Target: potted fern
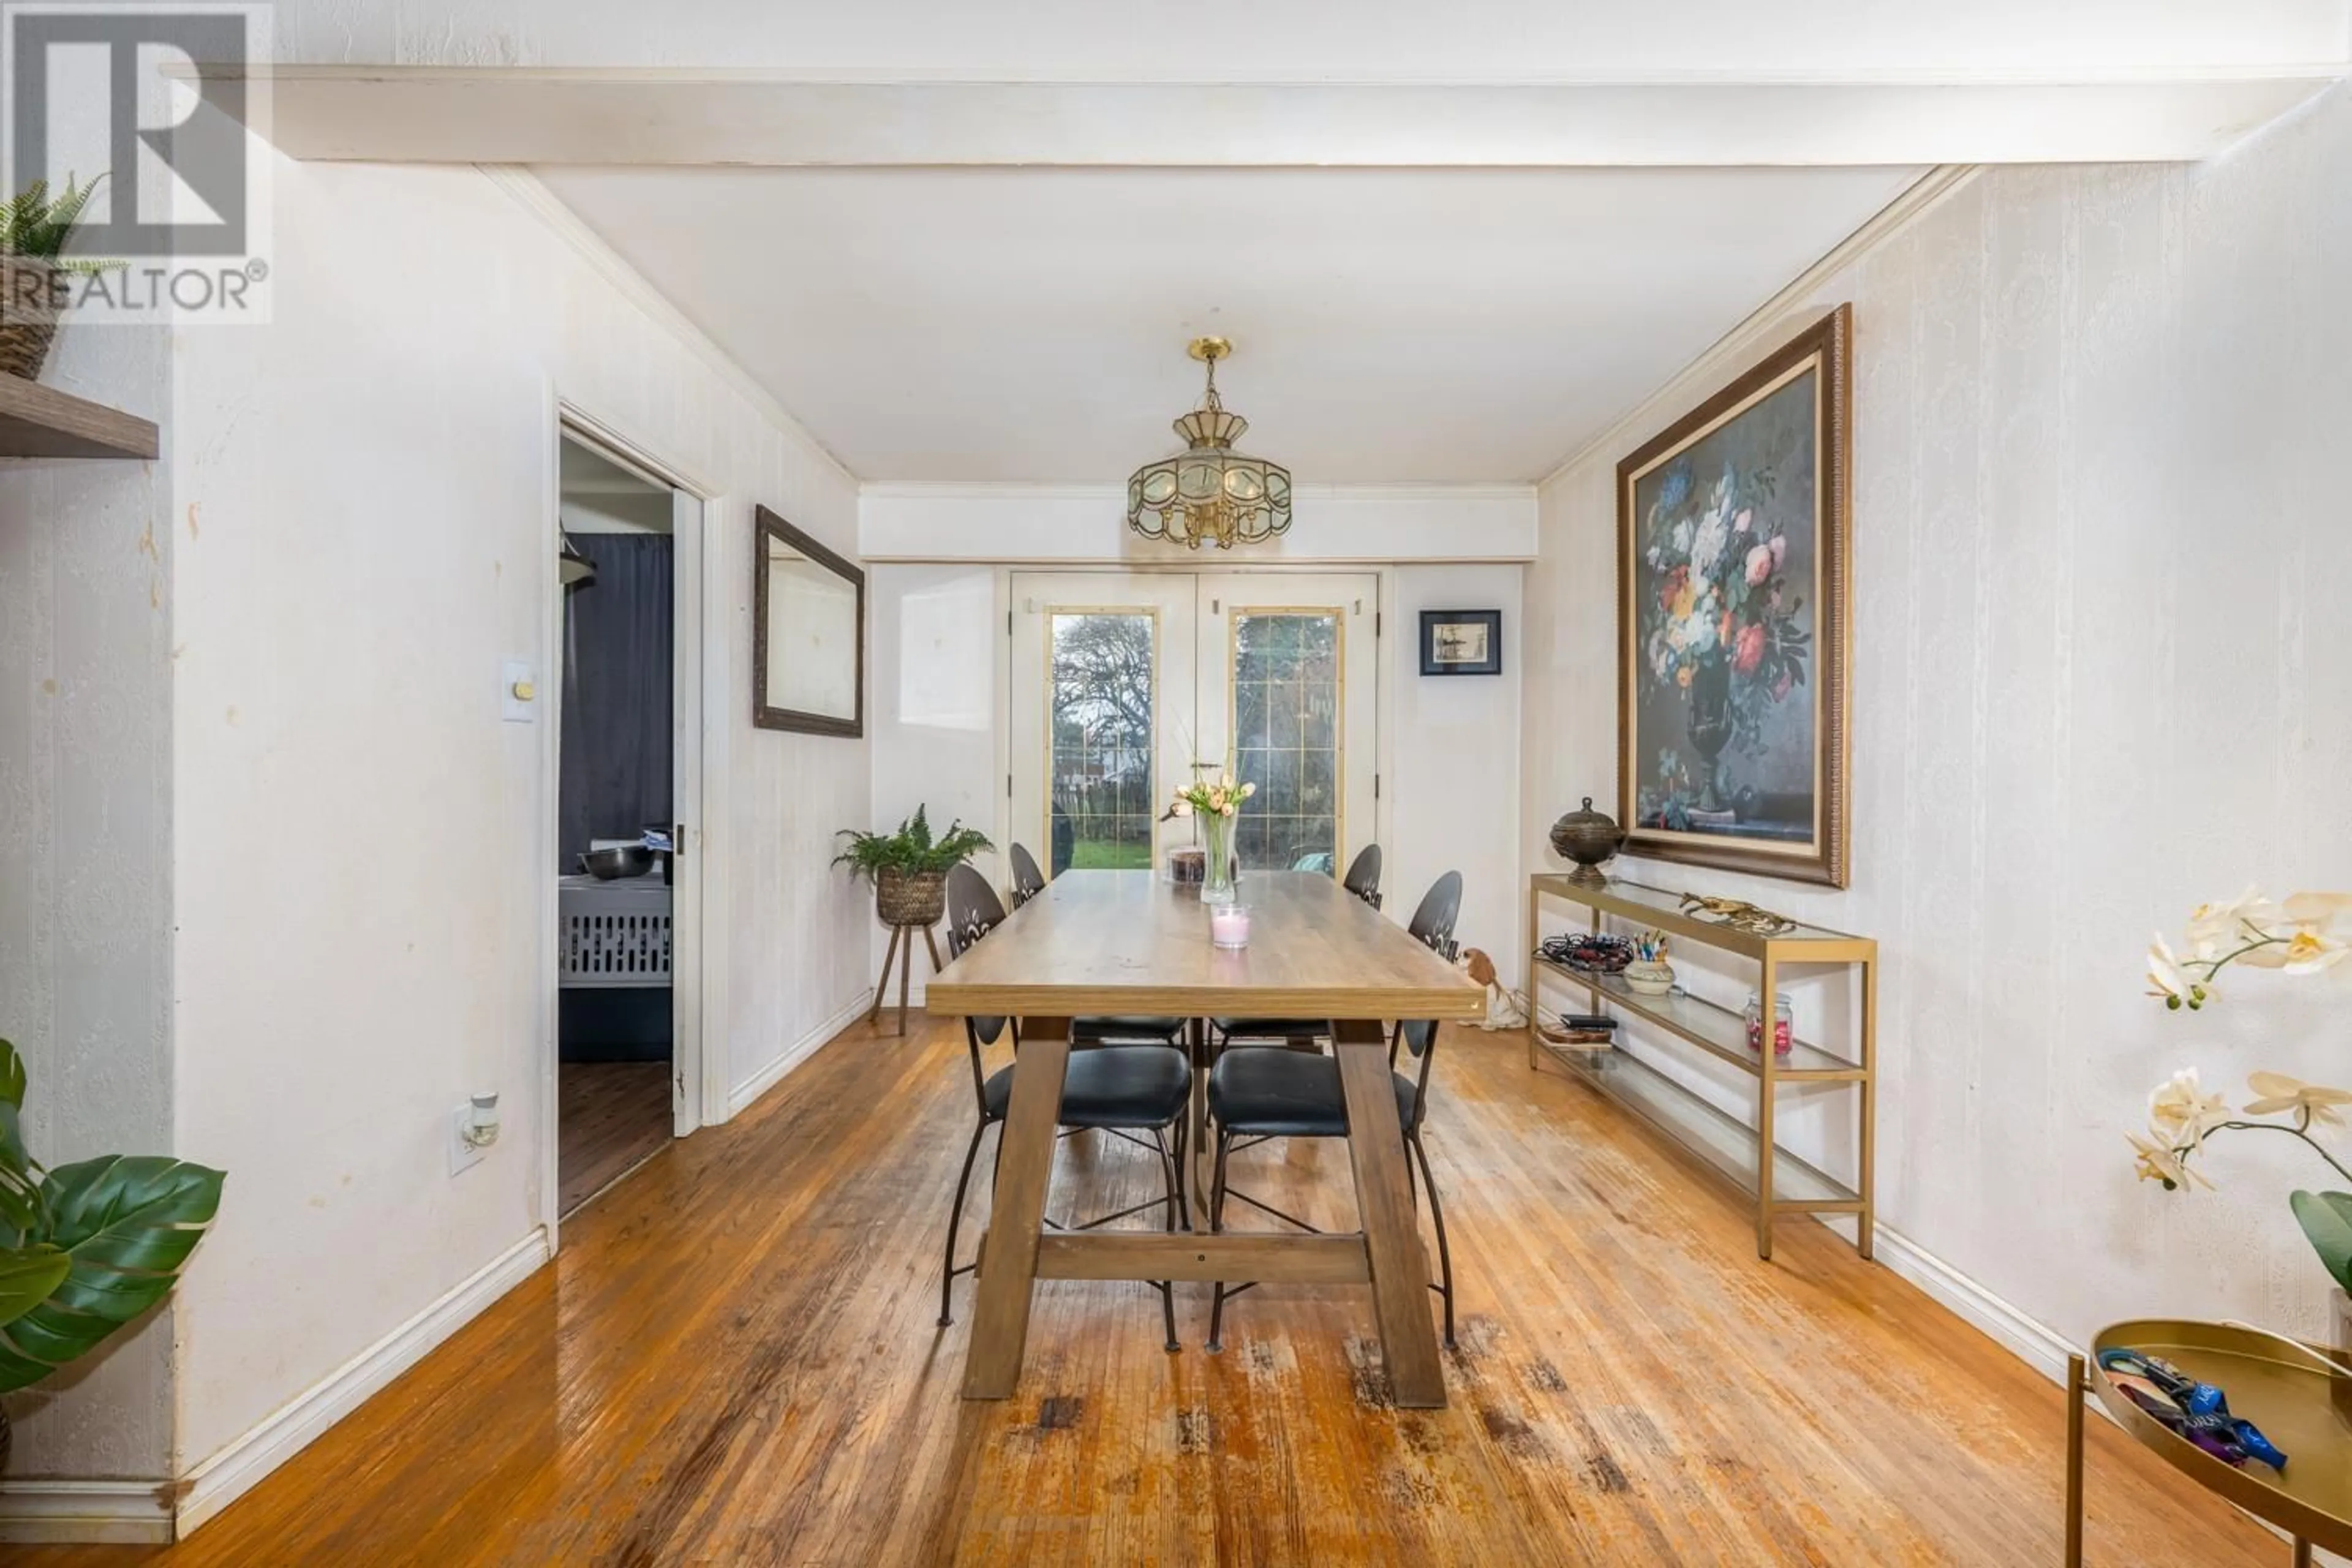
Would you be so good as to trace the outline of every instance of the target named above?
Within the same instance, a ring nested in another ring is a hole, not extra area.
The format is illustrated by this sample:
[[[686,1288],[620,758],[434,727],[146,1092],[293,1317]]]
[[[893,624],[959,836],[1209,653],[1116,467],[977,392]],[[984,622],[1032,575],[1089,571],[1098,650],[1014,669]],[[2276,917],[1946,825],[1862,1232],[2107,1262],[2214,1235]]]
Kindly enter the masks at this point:
[[[20,1133],[20,1115],[28,1082],[24,1061],[11,1043],[0,1038],[0,1394],[24,1389],[79,1359],[165,1299],[218,1209],[225,1173],[169,1157],[110,1155],[46,1169],[30,1156]],[[0,1408],[0,1472],[5,1469],[11,1435],[5,1410]]]
[[[920,806],[894,834],[879,834],[845,828],[838,835],[851,841],[834,863],[851,867],[853,874],[875,883],[878,913],[885,922],[896,926],[936,924],[943,915],[946,873],[975,854],[994,847],[984,835],[956,821],[935,840],[924,807]]]
[[[58,317],[66,303],[62,276],[96,274],[121,263],[64,257],[65,246],[100,182],[79,186],[69,177],[63,190],[53,195],[47,182],[37,180],[0,205],[0,373],[37,381],[56,331]]]

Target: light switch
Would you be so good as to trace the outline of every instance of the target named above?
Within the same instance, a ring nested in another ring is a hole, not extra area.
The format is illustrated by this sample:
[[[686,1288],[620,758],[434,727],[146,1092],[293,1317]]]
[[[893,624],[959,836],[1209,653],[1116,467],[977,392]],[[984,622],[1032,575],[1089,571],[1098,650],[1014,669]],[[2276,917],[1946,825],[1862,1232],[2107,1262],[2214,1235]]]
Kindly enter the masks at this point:
[[[529,660],[509,659],[503,662],[501,679],[502,718],[505,722],[528,723],[535,721],[538,689],[534,668]]]

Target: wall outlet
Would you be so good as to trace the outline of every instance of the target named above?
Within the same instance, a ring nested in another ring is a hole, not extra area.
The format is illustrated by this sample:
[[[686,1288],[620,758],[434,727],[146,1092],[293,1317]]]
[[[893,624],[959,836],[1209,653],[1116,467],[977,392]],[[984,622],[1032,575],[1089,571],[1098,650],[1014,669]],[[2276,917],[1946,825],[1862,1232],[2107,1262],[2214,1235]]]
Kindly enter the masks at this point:
[[[459,1102],[451,1113],[447,1126],[448,1173],[453,1177],[481,1161],[488,1151],[489,1145],[471,1142],[467,1135],[474,1124],[474,1107],[470,1100]]]

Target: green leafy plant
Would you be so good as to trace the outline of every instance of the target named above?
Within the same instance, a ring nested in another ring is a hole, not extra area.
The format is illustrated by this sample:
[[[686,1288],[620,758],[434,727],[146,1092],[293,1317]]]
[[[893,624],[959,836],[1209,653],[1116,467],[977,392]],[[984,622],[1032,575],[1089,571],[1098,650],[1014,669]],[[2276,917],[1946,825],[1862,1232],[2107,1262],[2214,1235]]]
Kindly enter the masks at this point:
[[[20,1117],[28,1082],[24,1062],[13,1045],[0,1038],[0,1394],[26,1387],[89,1352],[167,1296],[218,1209],[224,1173],[169,1157],[110,1155],[46,1170],[31,1157],[21,1137]]]
[[[47,181],[38,179],[0,206],[0,253],[46,262],[60,271],[90,275],[121,266],[121,262],[64,257],[63,252],[73,229],[104,176],[79,186],[69,176],[62,192],[52,197]]]
[[[974,854],[994,847],[988,837],[976,829],[964,827],[957,818],[947,831],[934,839],[924,806],[920,805],[894,833],[884,835],[851,829],[840,830],[838,836],[850,840],[833,864],[849,866],[856,876],[877,880],[885,870],[911,874],[942,873],[969,859]]]

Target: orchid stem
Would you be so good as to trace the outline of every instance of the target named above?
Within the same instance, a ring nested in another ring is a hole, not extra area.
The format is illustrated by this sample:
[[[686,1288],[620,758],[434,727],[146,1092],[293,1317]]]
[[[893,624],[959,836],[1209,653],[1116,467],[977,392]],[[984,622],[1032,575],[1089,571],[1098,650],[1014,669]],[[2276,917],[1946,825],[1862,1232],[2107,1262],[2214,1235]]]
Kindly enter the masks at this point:
[[[2280,944],[2288,940],[2261,933],[2259,929],[2249,926],[2249,930],[2254,931],[2259,938],[2218,959],[2207,961],[2192,961],[2206,970],[2206,979],[2210,982],[2221,969],[2246,953],[2264,946]]]
[[[2352,1184],[2352,1173],[2301,1127],[2272,1122],[2231,1121],[2216,1124],[2211,1130],[2264,1130],[2276,1131],[2294,1136],[2305,1143],[2324,1161],[2348,1183]]]

